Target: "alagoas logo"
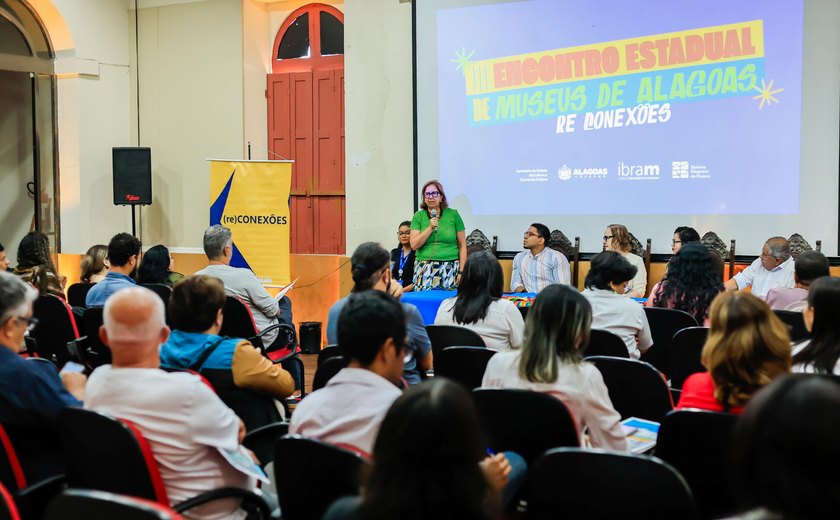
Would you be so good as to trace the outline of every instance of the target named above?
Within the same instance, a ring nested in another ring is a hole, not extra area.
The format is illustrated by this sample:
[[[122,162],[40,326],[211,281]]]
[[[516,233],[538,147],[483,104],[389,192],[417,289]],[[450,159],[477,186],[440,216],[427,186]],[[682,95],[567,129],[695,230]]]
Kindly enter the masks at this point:
[[[568,166],[564,164],[558,171],[558,178],[561,180],[567,180],[571,179],[572,175],[572,171]]]

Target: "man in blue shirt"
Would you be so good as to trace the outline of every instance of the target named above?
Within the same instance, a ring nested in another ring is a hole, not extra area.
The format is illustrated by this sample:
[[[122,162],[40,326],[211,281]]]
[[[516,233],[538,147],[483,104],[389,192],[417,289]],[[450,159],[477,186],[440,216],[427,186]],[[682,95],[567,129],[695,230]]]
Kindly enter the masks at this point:
[[[81,406],[87,377],[79,373],[64,373],[59,376],[55,369],[47,364],[27,360],[18,354],[23,345],[25,332],[35,326],[32,304],[37,297],[37,290],[12,274],[0,271],[0,416],[5,427],[10,428],[9,433],[28,480],[33,482],[61,471],[60,455],[55,444],[57,437],[50,442],[48,431],[50,425],[54,426],[58,413],[66,407]]]
[[[86,308],[103,307],[108,297],[119,290],[128,287],[137,286],[132,277],[139,263],[141,254],[141,242],[135,237],[127,233],[119,233],[112,238],[108,245],[108,259],[110,263],[109,272],[103,280],[95,284],[86,295]]]

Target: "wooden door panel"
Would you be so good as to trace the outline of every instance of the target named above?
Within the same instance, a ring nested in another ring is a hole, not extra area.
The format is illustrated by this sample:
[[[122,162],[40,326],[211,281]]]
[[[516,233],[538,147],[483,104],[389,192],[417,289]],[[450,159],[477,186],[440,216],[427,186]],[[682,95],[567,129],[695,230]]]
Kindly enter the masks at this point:
[[[314,202],[315,215],[314,252],[318,254],[343,254],[345,247],[345,198],[341,196],[320,196],[311,198]]]
[[[313,232],[314,214],[314,209],[311,202],[311,198],[303,196],[292,196],[290,203],[290,216],[291,220],[290,239],[290,252],[297,254],[310,254],[314,253],[314,236]]]
[[[291,74],[269,74],[268,79],[267,93],[268,117],[268,139],[269,149],[274,153],[287,158],[291,157],[291,123],[290,88]]]

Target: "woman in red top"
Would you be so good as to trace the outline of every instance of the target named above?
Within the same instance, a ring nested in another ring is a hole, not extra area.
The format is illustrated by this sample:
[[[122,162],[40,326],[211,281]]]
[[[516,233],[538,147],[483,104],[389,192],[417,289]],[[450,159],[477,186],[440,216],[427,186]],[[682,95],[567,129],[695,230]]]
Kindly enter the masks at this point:
[[[751,396],[778,376],[791,372],[791,351],[789,335],[785,326],[773,313],[765,302],[749,293],[739,292],[720,293],[713,302],[709,314],[711,325],[708,338],[702,352],[702,362],[708,371],[691,375],[684,383],[677,408],[697,408],[715,411],[739,413]]]

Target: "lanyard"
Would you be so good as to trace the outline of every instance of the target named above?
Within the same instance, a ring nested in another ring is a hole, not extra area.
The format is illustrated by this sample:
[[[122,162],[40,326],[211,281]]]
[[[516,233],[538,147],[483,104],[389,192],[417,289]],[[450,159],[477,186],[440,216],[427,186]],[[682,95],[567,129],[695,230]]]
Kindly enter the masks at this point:
[[[400,247],[400,252],[399,265],[398,276],[399,280],[402,284],[402,279],[403,275],[404,267],[407,261],[411,254],[411,252],[407,255],[403,256],[405,252],[404,248]]]

